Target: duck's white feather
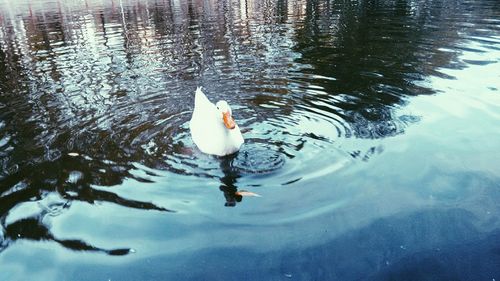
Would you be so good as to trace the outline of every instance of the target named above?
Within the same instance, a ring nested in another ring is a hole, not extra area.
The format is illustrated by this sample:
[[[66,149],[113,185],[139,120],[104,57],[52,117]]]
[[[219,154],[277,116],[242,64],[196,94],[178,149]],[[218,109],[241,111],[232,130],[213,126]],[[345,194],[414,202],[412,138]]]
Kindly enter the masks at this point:
[[[195,96],[195,106],[190,123],[190,129],[192,138],[194,142],[201,151],[205,153],[219,156],[223,156],[235,153],[239,150],[244,141],[238,125],[236,125],[234,129],[227,129],[222,120],[222,114],[213,103],[211,103],[202,91],[200,86],[198,87]]]

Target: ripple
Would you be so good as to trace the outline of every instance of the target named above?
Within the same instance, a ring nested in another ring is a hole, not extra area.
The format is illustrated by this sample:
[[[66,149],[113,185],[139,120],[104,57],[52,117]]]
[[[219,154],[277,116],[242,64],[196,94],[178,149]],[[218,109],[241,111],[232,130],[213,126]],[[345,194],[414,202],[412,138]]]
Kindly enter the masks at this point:
[[[112,256],[128,254],[136,248],[100,248],[89,243],[114,244],[107,237],[137,236],[140,229],[153,238],[127,239],[127,243],[158,245],[157,240],[190,237],[191,232],[220,230],[224,235],[244,225],[246,234],[249,227],[279,225],[318,220],[322,230],[333,216],[352,213],[352,201],[371,194],[370,188],[378,190],[386,182],[366,183],[356,192],[338,187],[337,178],[345,176],[345,183],[358,182],[378,164],[387,143],[404,141],[403,146],[415,146],[412,137],[432,134],[416,124],[433,118],[434,111],[422,116],[405,110],[418,95],[440,95],[462,82],[460,89],[440,104],[438,119],[446,114],[465,119],[473,107],[480,113],[474,123],[496,124],[499,115],[493,102],[499,89],[494,74],[486,81],[481,73],[494,73],[499,42],[497,12],[493,9],[464,9],[460,3],[402,3],[391,1],[353,2],[347,5],[341,1],[212,1],[129,1],[91,1],[12,1],[0,7],[0,204],[0,252],[20,239],[52,242],[69,250],[102,252]],[[190,138],[189,123],[196,86],[203,86],[211,100],[226,99],[233,107],[234,115],[244,134],[245,142],[239,153],[226,157],[215,157],[201,153]],[[408,178],[417,170],[426,170],[416,164],[394,178],[386,166],[387,182]],[[465,140],[487,128],[460,128],[459,139]],[[245,202],[245,208],[230,212],[219,212],[219,196],[228,207]],[[65,240],[57,236],[60,225],[71,230],[66,233],[86,240]],[[237,191],[248,190],[264,196],[243,201]],[[411,198],[413,191],[406,187],[385,189]],[[95,228],[96,223],[108,224],[110,229]],[[119,224],[114,220],[122,214]],[[220,218],[227,220],[214,224]]]
[[[276,151],[271,150],[270,148],[260,144],[252,142],[252,140],[248,140],[244,148],[238,154],[231,164],[231,167],[236,168],[240,172],[244,174],[258,174],[269,173],[282,168],[285,163],[285,159],[283,155]]]

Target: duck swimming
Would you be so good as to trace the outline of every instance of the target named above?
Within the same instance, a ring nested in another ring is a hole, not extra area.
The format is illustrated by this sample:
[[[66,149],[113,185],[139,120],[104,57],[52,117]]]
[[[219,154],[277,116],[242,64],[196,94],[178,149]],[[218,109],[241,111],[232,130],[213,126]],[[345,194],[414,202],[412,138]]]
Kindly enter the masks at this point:
[[[190,123],[190,130],[193,141],[202,152],[213,155],[222,156],[233,154],[239,150],[244,141],[243,137],[238,126],[235,122],[232,116],[232,111],[229,105],[226,101],[218,101],[215,105],[211,103],[202,91],[198,86],[195,95],[195,105]]]

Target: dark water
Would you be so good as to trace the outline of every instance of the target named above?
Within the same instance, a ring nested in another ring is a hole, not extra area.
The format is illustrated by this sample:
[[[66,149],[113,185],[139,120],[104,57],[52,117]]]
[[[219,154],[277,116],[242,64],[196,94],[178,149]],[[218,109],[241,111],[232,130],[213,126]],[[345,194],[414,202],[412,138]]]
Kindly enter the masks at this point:
[[[308,0],[286,1],[81,0],[77,1],[25,0],[0,3],[0,280],[194,280],[500,280],[500,2],[491,0],[475,1],[330,1]],[[227,99],[247,140],[238,155],[221,159],[200,154],[190,139],[188,127],[196,86],[202,86],[211,100]],[[256,192],[262,197],[240,197],[236,191]]]

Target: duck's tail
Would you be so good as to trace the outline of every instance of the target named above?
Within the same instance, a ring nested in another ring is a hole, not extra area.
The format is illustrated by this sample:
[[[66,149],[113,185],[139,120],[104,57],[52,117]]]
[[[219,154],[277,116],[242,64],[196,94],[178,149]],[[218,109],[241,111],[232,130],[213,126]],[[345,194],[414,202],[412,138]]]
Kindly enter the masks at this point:
[[[204,93],[202,91],[202,87],[200,86],[198,86],[195,93],[195,98],[196,102],[198,100],[202,100],[206,99],[206,97]]]
[[[198,86],[195,93],[195,106],[197,105],[201,106],[204,104],[211,103],[202,91],[202,87],[200,86]]]
[[[196,95],[201,94],[203,94],[202,89],[201,85],[200,87],[199,85],[196,90]]]

